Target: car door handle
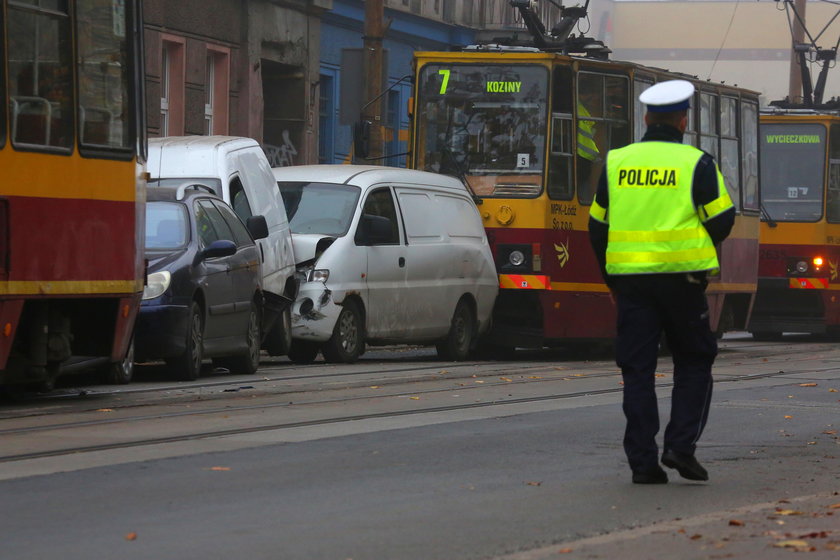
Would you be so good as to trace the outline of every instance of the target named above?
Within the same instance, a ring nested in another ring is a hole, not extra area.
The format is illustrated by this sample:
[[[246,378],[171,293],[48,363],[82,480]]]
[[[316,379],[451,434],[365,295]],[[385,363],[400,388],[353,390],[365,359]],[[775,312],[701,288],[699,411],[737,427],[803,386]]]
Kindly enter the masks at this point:
[[[405,266],[405,259],[404,257],[400,257],[398,261],[399,267],[401,267],[401,268]]]

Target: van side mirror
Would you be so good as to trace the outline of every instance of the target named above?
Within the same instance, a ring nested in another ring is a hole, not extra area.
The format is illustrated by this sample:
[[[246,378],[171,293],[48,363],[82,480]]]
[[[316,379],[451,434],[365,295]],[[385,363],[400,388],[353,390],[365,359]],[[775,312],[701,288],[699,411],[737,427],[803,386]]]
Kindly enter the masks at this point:
[[[372,124],[368,119],[354,123],[353,128],[354,154],[356,157],[364,159],[368,157],[370,153],[370,132]]]
[[[269,234],[266,220],[264,216],[260,215],[248,217],[246,222],[246,226],[251,235],[255,240],[267,238]]]
[[[360,220],[359,226],[355,238],[356,244],[366,246],[381,244],[392,241],[392,223],[390,219],[386,217],[368,214],[363,214]]]

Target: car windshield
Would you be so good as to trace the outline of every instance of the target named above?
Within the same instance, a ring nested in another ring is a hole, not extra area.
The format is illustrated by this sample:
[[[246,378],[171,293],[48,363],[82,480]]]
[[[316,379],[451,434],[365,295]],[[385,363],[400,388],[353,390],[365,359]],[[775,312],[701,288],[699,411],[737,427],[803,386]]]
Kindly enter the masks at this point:
[[[183,177],[179,178],[156,178],[148,181],[148,186],[153,187],[161,186],[166,187],[177,187],[186,183],[194,183],[207,185],[212,188],[217,196],[222,196],[221,187],[221,181],[219,178],[205,177]]]
[[[173,251],[182,248],[187,245],[189,238],[188,219],[185,206],[179,203],[160,201],[153,201],[146,204],[146,223],[145,246],[147,250]]]
[[[292,233],[301,234],[319,234],[339,237],[347,233],[356,209],[361,190],[357,187],[348,185],[310,182],[287,182],[279,181],[278,186],[283,198]]]
[[[771,219],[776,221],[817,222],[822,216],[823,183],[826,153],[826,130],[822,125],[809,123],[777,124],[768,123],[760,125],[761,173],[761,194],[762,204]]]

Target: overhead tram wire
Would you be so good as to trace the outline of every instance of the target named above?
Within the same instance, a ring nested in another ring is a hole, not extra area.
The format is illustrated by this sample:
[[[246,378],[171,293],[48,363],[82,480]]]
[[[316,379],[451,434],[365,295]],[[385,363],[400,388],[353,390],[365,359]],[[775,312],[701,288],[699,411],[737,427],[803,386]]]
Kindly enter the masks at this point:
[[[724,37],[718,50],[715,58],[711,67],[708,75],[706,80],[710,80],[713,72],[721,54],[733,24],[738,7],[740,3],[740,0],[737,0],[733,9],[729,24],[725,33]]]

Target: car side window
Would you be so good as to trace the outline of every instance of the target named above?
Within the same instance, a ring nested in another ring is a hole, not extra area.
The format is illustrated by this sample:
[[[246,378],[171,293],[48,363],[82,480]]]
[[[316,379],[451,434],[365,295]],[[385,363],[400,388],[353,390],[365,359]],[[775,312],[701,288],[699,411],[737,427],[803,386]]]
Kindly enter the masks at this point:
[[[226,240],[235,241],[235,237],[227,224],[217,209],[210,200],[199,200],[196,206],[196,216],[199,229],[199,234],[205,247],[216,240]],[[213,231],[212,237],[208,232]],[[205,231],[207,233],[205,238]]]
[[[234,235],[234,240],[238,247],[251,246],[255,244],[250,234],[240,218],[233,212],[229,206],[219,201],[213,201],[219,212]]]
[[[380,244],[399,244],[399,231],[397,215],[395,204],[390,189],[386,187],[372,191],[368,196],[363,207],[363,214],[366,214],[388,218],[391,223],[391,237],[386,241],[384,241]]]
[[[250,206],[248,199],[241,181],[239,177],[234,177],[231,181],[229,190],[231,205],[236,215],[240,217],[243,222],[253,215]]]

